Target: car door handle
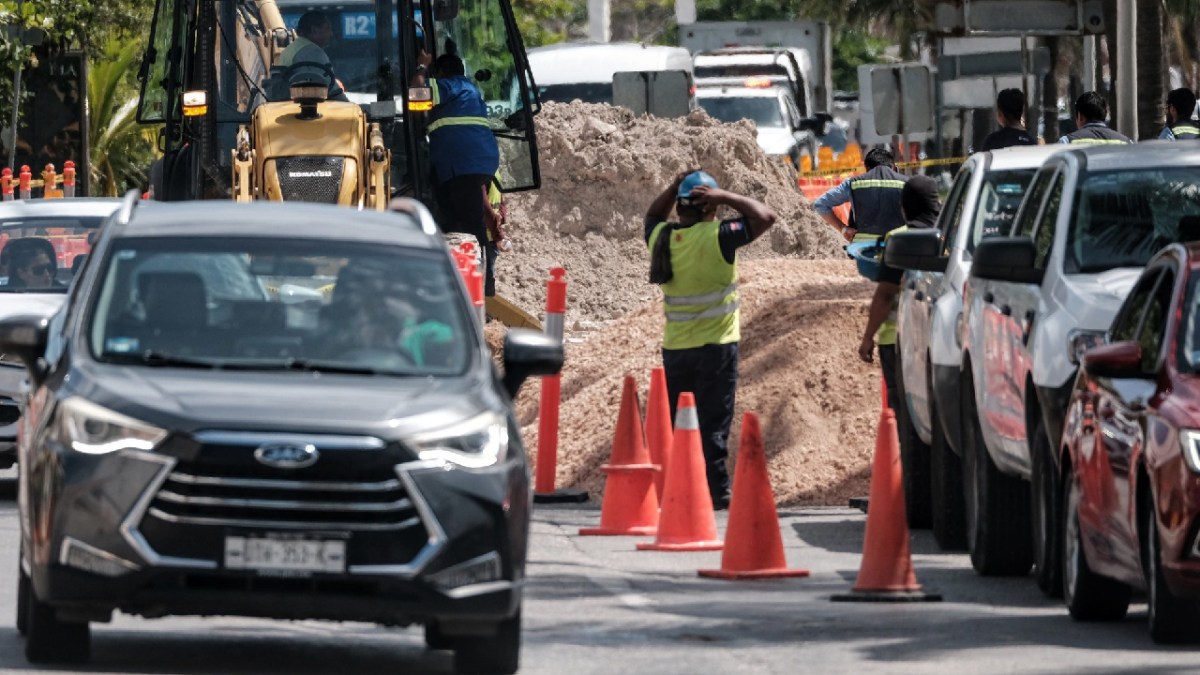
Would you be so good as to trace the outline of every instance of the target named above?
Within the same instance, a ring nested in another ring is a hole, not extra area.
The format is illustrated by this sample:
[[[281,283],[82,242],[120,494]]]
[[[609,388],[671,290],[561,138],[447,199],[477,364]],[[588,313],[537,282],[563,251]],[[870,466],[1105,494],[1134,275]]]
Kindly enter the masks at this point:
[[[1001,307],[1001,313],[1005,316],[1011,316],[1012,310],[1010,306],[1006,305]]]
[[[994,302],[994,296],[992,292],[988,291],[983,294],[982,298],[985,303],[990,303]]]
[[[914,296],[917,302],[918,301],[919,302],[924,300],[925,298],[925,294],[921,291],[917,291]]]

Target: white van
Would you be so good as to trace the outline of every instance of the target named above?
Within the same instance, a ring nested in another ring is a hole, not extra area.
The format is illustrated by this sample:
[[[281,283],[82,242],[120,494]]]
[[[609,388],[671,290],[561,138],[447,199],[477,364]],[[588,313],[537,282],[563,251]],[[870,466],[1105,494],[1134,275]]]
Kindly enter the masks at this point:
[[[685,48],[665,46],[648,46],[637,43],[562,43],[529,49],[526,54],[541,101],[569,102],[576,99],[592,103],[613,103],[613,76],[617,72],[678,70],[687,72],[690,81],[693,70],[692,56]]]

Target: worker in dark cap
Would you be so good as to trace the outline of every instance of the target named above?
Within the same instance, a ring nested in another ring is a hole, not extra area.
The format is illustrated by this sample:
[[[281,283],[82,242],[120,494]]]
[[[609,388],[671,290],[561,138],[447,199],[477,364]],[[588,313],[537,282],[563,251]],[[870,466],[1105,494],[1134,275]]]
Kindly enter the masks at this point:
[[[881,253],[876,286],[868,314],[868,320],[857,352],[864,362],[871,363],[878,343],[879,359],[887,388],[888,402],[891,408],[896,409],[898,405],[895,377],[896,307],[903,270],[889,267],[883,264]],[[901,191],[900,206],[905,225],[889,232],[884,244],[891,234],[910,228],[934,228],[940,211],[937,182],[928,176],[914,176],[907,181]]]

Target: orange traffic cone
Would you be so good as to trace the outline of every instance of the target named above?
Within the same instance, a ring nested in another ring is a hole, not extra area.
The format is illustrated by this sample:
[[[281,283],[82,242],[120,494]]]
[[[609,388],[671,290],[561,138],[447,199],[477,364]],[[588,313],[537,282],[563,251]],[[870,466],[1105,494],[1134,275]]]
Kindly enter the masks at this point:
[[[809,576],[809,570],[787,568],[774,498],[769,479],[758,416],[748,411],[743,417],[727,530],[720,570],[698,570],[701,577],[727,579],[753,579]]]
[[[894,410],[886,407],[882,411],[877,432],[876,449],[873,465],[862,562],[855,586],[850,593],[831,596],[833,601],[940,601],[940,594],[925,593],[915,577],[909,545],[909,531],[906,520],[898,436]]]
[[[607,474],[605,493],[603,497],[600,527],[579,529],[579,535],[655,535],[658,523],[658,502],[653,482],[659,467],[651,463],[645,444],[635,379],[627,374],[625,378],[610,462],[600,468]]]
[[[682,392],[679,399],[670,456],[670,472],[665,481],[664,494],[656,542],[637,545],[638,550],[684,551],[720,550],[724,545],[717,537],[716,524],[712,501],[708,488],[697,413],[693,393]]]
[[[661,504],[664,493],[665,478],[669,469],[669,458],[673,434],[670,414],[669,397],[664,369],[659,367],[652,370],[648,398],[646,418],[646,434],[651,462],[660,466],[660,471],[655,474],[655,482],[657,494]]]

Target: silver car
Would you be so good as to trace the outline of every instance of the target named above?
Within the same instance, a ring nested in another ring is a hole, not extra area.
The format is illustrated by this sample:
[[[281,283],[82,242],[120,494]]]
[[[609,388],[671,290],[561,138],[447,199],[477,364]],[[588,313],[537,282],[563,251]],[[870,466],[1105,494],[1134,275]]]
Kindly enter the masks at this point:
[[[78,198],[74,199],[20,200],[0,203],[0,319],[24,315],[50,316],[62,305],[66,292],[75,273],[87,259],[95,233],[104,221],[121,203],[116,198]],[[10,467],[17,461],[15,444],[22,392],[27,388],[25,367],[14,357],[0,354],[0,468]]]

